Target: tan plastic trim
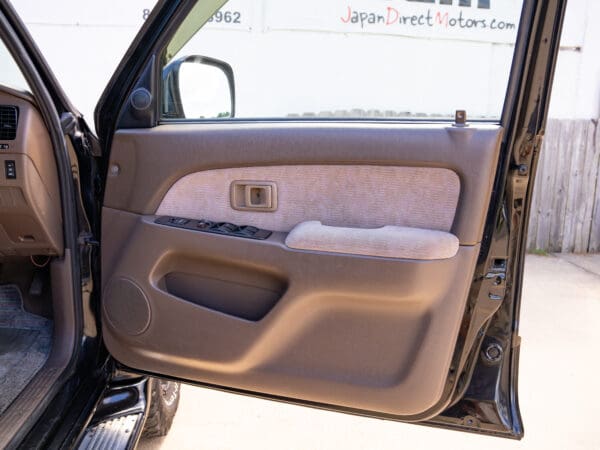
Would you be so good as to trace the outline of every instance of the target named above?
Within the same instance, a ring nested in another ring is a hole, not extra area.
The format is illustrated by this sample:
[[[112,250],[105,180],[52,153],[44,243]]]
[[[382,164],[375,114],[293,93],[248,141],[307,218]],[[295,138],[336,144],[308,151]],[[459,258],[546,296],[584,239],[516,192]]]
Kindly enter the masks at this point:
[[[115,328],[107,318],[107,312],[103,307],[103,333],[108,349],[117,360],[131,367],[190,380],[281,396],[403,416],[419,414],[440,400],[451,358],[479,247],[461,247],[455,257],[436,261],[422,261],[361,257],[289,250],[284,244],[285,234],[277,232],[264,242],[183,230],[154,224],[154,218],[121,213],[105,208],[103,214],[105,225],[124,236],[132,230],[127,238],[111,242],[119,251],[113,267],[103,266],[106,283],[128,278],[142,289],[148,302],[150,313],[149,326],[140,334],[133,336],[123,329]],[[199,274],[208,263],[228,266],[232,277],[251,272],[286,281],[288,287],[274,307],[260,321],[250,321],[210,309],[170,294],[161,282],[166,275],[173,272]],[[122,311],[127,311],[130,298],[123,296]]]
[[[239,211],[266,212],[271,212],[276,211],[278,206],[277,183],[266,181],[235,180],[230,183],[230,207]]]
[[[41,254],[60,255],[63,251],[63,236],[60,198],[57,171],[50,139],[42,118],[34,105],[21,95],[15,95],[0,88],[0,104],[17,106],[19,110],[18,126],[16,140],[1,142],[9,147],[0,151],[0,257],[37,255]],[[5,173],[5,161],[15,161],[17,179],[7,179]]]

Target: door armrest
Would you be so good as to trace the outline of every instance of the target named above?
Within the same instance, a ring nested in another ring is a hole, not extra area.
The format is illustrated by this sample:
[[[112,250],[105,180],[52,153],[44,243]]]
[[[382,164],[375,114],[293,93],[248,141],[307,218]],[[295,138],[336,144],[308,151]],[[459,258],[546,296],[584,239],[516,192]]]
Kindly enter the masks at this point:
[[[451,233],[435,230],[387,225],[383,227],[371,229],[327,226],[318,221],[307,221],[299,224],[289,233],[285,241],[287,246],[294,249],[381,257],[423,260],[433,260],[450,258],[456,255],[459,247],[459,239]]]

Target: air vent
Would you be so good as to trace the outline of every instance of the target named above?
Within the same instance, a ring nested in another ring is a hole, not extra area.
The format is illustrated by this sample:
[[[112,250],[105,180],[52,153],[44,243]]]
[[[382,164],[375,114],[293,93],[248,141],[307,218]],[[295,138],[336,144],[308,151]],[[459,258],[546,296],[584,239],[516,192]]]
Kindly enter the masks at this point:
[[[15,106],[0,105],[0,141],[9,140],[14,140],[16,136],[18,117],[18,108]]]

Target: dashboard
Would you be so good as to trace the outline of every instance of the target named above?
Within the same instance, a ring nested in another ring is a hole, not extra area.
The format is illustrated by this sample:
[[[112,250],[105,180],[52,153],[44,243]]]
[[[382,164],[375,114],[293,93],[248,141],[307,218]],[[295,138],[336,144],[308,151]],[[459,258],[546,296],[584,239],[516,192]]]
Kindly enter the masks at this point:
[[[0,86],[0,258],[4,259],[11,256],[60,255],[63,251],[63,234],[60,193],[55,159],[48,131],[31,95]]]

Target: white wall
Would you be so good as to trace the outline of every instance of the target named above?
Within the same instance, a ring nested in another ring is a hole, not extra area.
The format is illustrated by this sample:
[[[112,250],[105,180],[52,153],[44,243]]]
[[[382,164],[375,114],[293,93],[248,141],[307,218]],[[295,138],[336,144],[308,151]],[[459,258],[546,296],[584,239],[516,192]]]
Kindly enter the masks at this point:
[[[555,79],[552,95],[550,116],[554,118],[600,118],[600,28],[596,22],[600,14],[600,0],[568,0],[568,4],[561,42],[561,48],[555,73]]]
[[[437,41],[422,37],[392,37],[376,31],[368,35],[357,33],[334,33],[321,30],[278,30],[278,40],[268,42],[261,33],[265,28],[264,9],[269,0],[254,0],[251,28],[232,32],[216,28],[203,31],[204,54],[221,57],[239,68],[239,105],[245,107],[247,114],[269,115],[293,112],[315,112],[356,107],[433,112],[444,115],[458,108],[465,107],[476,114],[495,115],[496,105],[503,94],[503,80],[510,46],[501,42],[484,42],[458,38],[447,44],[441,58],[425,70],[405,71],[411,60],[403,56],[409,54],[417,63]],[[58,0],[43,2],[32,0],[12,0],[67,93],[91,123],[94,106],[104,87],[143,21],[144,9],[152,8],[154,0]],[[600,2],[596,0],[570,0],[552,101],[551,116],[566,118],[592,118],[600,116],[600,28],[595,27],[592,18],[600,15]],[[372,48],[401,56],[385,71],[381,71],[377,81],[367,84],[359,82],[372,76],[371,66],[378,63],[378,55],[373,53]],[[324,79],[315,68],[330,63],[325,57],[333,48],[344,48],[345,53],[334,64],[340,68],[335,76]],[[296,38],[300,33],[303,42],[312,41],[316,48],[326,49],[315,55],[303,54]],[[287,76],[279,76],[261,68],[275,61],[288,70]],[[264,99],[267,88],[276,93],[294,92],[294,111],[289,110],[290,98],[274,94],[269,103]],[[422,90],[411,88],[416,81],[431,88],[425,96]],[[355,92],[351,102],[344,103],[343,93],[353,88]],[[269,47],[263,52],[255,52],[261,42]],[[221,45],[231,40],[238,44],[234,47]],[[313,92],[303,91],[301,86],[312,86]],[[446,76],[447,85],[436,82]],[[314,86],[321,86],[321,91],[314,92]],[[461,75],[468,68],[469,77]],[[263,74],[258,81],[257,74]]]
[[[143,10],[154,6],[154,0],[54,0],[50,1],[30,0],[13,0],[13,4],[28,27],[36,42],[71,100],[87,118],[88,124],[93,128],[93,112],[95,105],[108,81],[143,22]]]

